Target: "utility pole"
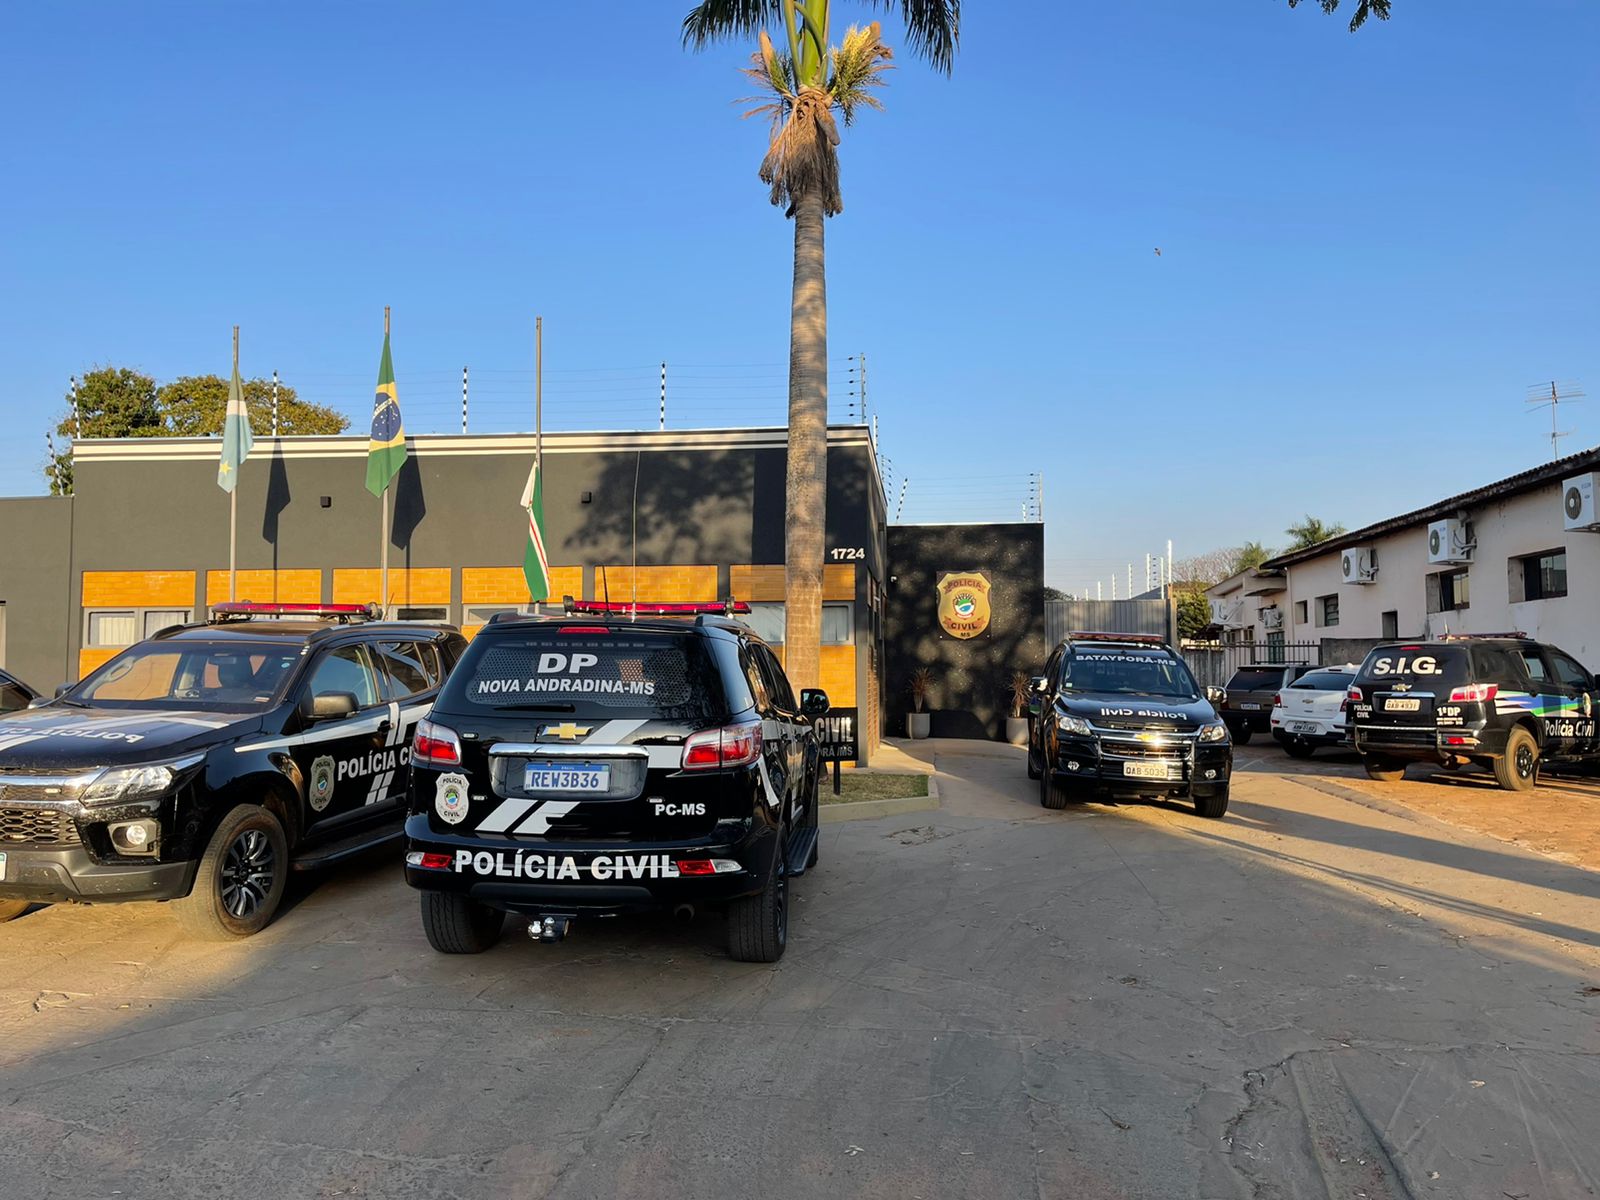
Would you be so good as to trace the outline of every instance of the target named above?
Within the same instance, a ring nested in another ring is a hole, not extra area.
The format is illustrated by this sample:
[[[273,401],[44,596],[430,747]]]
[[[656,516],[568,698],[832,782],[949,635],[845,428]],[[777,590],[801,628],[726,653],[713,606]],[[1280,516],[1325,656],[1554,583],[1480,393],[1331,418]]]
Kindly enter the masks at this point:
[[[1572,384],[1560,385],[1555,380],[1546,384],[1530,386],[1525,409],[1530,412],[1549,407],[1551,414],[1551,433],[1552,459],[1560,458],[1559,440],[1570,435],[1573,431],[1560,431],[1558,427],[1558,406],[1564,402],[1573,402],[1584,397],[1585,393],[1579,390]]]
[[[1164,598],[1170,598],[1170,594],[1172,581],[1172,569],[1173,565],[1172,552],[1172,542],[1169,538],[1167,542],[1165,565],[1166,585],[1166,590],[1164,593]]]

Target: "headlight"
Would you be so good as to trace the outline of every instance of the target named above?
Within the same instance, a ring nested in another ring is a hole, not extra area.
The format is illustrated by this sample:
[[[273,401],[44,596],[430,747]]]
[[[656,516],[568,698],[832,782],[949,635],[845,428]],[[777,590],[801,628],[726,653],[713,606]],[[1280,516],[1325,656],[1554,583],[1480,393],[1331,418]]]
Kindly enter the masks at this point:
[[[1201,742],[1217,742],[1226,740],[1229,735],[1225,723],[1217,722],[1204,725],[1200,728],[1198,737]]]
[[[80,800],[87,805],[106,804],[157,796],[168,790],[181,772],[202,762],[204,755],[197,755],[173,762],[116,768],[107,768],[81,793]]]
[[[1068,715],[1062,715],[1059,720],[1060,732],[1088,736],[1093,732],[1088,720]]]

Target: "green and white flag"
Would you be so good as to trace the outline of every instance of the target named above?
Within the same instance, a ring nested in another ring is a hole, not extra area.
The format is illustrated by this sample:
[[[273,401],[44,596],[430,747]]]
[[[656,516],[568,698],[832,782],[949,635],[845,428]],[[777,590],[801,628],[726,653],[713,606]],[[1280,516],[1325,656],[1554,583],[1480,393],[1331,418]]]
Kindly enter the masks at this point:
[[[253,440],[244,393],[236,361],[232,373],[223,432],[222,448],[217,480],[219,487],[231,494],[235,489],[240,466],[252,449]]]
[[[365,488],[375,496],[381,496],[406,461],[407,453],[403,424],[399,407],[390,351],[390,339],[386,328],[380,363],[370,435]]]
[[[544,537],[544,513],[541,480],[537,458],[528,478],[521,500],[528,527],[528,535],[524,558],[523,570],[531,602],[541,602],[549,599],[549,566]]]

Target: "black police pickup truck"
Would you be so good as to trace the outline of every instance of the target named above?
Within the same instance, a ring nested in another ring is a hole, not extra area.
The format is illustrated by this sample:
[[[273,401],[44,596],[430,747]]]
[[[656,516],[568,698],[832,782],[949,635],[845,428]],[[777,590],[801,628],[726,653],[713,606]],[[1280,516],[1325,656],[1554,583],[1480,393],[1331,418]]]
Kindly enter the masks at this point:
[[[1600,702],[1600,680],[1577,660],[1555,647],[1516,634],[1448,636],[1440,640],[1384,644],[1370,652],[1355,675],[1347,697],[1353,743],[1370,777],[1383,780],[1400,779],[1408,762],[1426,761],[1454,767],[1473,763],[1491,770],[1502,789],[1525,792],[1536,785],[1541,764],[1594,762],[1600,755],[1595,723]]]
[[[506,912],[524,919],[535,940],[559,941],[574,918],[665,908],[687,917],[700,907],[726,909],[729,953],[743,961],[776,962],[787,944],[789,882],[817,861],[820,752],[812,721],[829,709],[825,692],[807,689],[796,699],[775,655],[750,629],[724,615],[744,606],[581,604],[567,600],[567,617],[498,616],[479,632],[415,738],[405,878],[419,890],[426,938],[441,953],[484,951],[499,938]]]
[[[1179,655],[1159,637],[1110,633],[1073,633],[1052,653],[1041,676],[1034,677],[1037,717],[1029,739],[1028,776],[1040,780],[1042,806],[1056,810],[1094,795],[1188,799],[1202,817],[1220,818],[1228,808],[1233,749],[1227,728]],[[1209,692],[1220,699],[1220,688]]]
[[[16,917],[32,903],[170,900],[188,932],[213,939],[245,936],[263,929],[279,904],[288,870],[325,865],[400,835],[411,734],[466,642],[450,627],[373,622],[365,606],[216,605],[209,623],[171,627],[128,649],[43,706],[0,716],[0,920]]]

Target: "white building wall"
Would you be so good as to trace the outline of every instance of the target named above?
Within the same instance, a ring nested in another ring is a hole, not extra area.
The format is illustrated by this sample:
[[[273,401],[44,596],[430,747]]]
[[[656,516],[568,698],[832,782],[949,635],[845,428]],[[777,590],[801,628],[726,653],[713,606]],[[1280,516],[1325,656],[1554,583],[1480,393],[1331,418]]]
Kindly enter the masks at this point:
[[[1399,637],[1517,630],[1565,649],[1592,670],[1600,670],[1600,534],[1564,531],[1559,483],[1552,483],[1469,511],[1477,546],[1468,569],[1470,596],[1468,609],[1428,614],[1427,575],[1459,568],[1429,563],[1426,523],[1362,543],[1378,548],[1378,573],[1374,584],[1343,584],[1340,550],[1288,566],[1287,609],[1292,641],[1314,641],[1324,637],[1381,638],[1381,613],[1397,611]],[[1567,596],[1534,601],[1512,600],[1513,559],[1562,548],[1567,552]],[[1341,619],[1336,627],[1318,626],[1318,596],[1338,594]],[[1306,621],[1297,621],[1299,601],[1307,601]]]

